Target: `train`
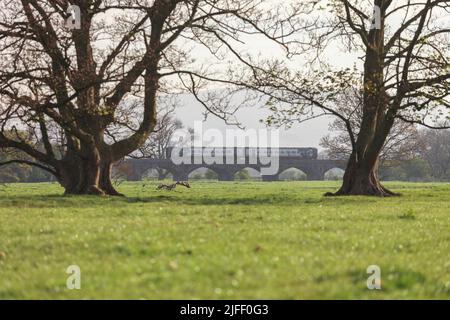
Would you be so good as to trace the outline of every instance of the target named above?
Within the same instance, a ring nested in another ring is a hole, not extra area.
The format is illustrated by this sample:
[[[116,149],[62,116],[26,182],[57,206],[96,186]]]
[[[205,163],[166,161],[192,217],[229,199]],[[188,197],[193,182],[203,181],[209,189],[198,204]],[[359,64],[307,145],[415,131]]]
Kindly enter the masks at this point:
[[[318,148],[292,148],[288,147],[280,148],[260,148],[238,147],[234,148],[222,147],[202,147],[204,148],[195,147],[191,148],[187,147],[170,147],[166,149],[166,156],[169,160],[173,154],[177,154],[183,157],[183,153],[190,149],[190,154],[193,156],[201,156],[205,154],[210,155],[214,157],[219,156],[230,157],[236,154],[238,158],[256,157],[260,154],[270,156],[277,156],[281,158],[294,158],[306,160],[316,160],[318,157]]]

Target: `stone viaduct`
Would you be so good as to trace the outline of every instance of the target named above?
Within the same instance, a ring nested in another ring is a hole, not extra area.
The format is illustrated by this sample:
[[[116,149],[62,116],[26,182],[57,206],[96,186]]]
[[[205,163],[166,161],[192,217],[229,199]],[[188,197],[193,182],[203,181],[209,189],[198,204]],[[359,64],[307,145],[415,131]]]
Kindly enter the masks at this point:
[[[233,181],[236,173],[247,168],[251,168],[261,172],[261,168],[266,167],[268,165],[254,164],[228,164],[224,162],[224,164],[215,164],[209,165],[204,163],[200,164],[184,164],[176,165],[169,159],[127,159],[117,165],[117,169],[130,181],[138,181],[142,179],[144,174],[149,170],[158,168],[168,170],[172,175],[174,181],[187,181],[192,172],[200,168],[206,168],[214,171],[217,175],[219,181]],[[279,169],[275,175],[266,176],[262,176],[262,181],[278,181],[280,174],[289,169],[293,168],[298,169],[306,174],[308,180],[324,180],[326,172],[334,168],[345,170],[346,165],[346,161],[334,160],[301,159],[293,157],[279,157]]]

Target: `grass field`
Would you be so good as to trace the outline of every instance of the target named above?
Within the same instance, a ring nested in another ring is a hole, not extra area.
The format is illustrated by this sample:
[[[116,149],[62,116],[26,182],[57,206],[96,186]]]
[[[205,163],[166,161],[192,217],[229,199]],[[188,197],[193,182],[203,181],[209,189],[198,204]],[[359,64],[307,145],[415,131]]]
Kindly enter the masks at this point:
[[[322,198],[324,192],[336,190],[337,182],[292,182],[268,183],[246,182],[227,183],[195,182],[192,189],[180,188],[173,192],[155,190],[155,183],[124,184],[119,188],[128,198],[64,197],[56,184],[18,184],[0,188],[0,299],[126,298],[131,299],[320,299],[450,298],[450,184],[388,183],[389,187],[404,194],[400,198],[384,199],[360,197]],[[382,291],[369,291],[366,286],[368,265],[379,265],[382,272]],[[66,267],[77,264],[81,269],[81,290],[67,290],[66,285]]]

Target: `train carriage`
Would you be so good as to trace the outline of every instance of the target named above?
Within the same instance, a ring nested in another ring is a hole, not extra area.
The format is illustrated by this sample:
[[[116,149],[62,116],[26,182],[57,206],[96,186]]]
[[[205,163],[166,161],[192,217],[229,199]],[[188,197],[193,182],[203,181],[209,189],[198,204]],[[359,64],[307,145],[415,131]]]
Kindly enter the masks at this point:
[[[233,148],[225,147],[227,148],[219,147],[206,147],[202,148],[196,147],[192,148],[174,147],[170,147],[166,149],[166,155],[169,160],[174,153],[181,156],[187,152],[192,156],[197,156],[208,155],[216,157],[224,156],[225,157],[230,157],[236,155],[237,158],[255,158],[259,155],[266,156],[278,156],[281,158],[295,158],[309,160],[315,160],[318,156],[318,150],[315,148],[291,148],[287,147],[283,148],[245,148],[241,147]]]

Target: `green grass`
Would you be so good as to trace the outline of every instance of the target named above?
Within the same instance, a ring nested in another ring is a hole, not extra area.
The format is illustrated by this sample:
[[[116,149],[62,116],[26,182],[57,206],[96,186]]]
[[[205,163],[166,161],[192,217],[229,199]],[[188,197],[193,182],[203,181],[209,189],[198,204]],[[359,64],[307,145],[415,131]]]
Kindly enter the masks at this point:
[[[364,197],[324,198],[323,193],[337,189],[338,182],[294,182],[278,183],[238,182],[234,183],[194,182],[192,189],[177,188],[174,192],[156,191],[153,183],[123,184],[120,189],[128,198],[64,197],[56,184],[18,184],[0,188],[0,299],[80,299],[124,298],[131,299],[321,299],[450,298],[450,184],[388,183],[389,188],[402,193],[403,197],[384,199]],[[382,291],[369,291],[366,286],[368,265],[379,265],[382,272]],[[66,268],[70,265],[79,265],[82,273],[82,290],[66,289]]]

